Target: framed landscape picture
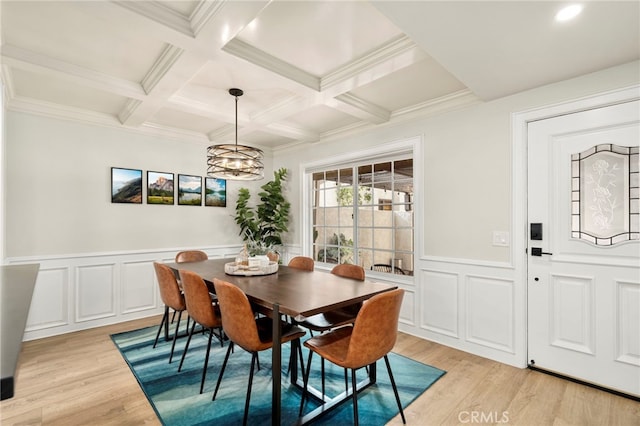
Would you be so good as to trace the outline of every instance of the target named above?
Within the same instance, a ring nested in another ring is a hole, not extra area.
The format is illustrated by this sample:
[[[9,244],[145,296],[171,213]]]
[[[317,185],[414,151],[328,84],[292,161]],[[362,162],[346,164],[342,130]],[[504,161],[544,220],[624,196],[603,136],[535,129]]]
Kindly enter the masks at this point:
[[[142,204],[142,170],[134,169],[111,167],[111,199],[112,203],[125,203]]]
[[[155,204],[174,205],[174,174],[172,173],[157,172],[153,171],[147,171],[147,204]]]
[[[198,206],[202,205],[202,177],[197,176],[178,174],[178,205],[193,205]]]
[[[211,178],[207,177],[205,179],[205,205],[207,206],[226,207],[226,179]]]

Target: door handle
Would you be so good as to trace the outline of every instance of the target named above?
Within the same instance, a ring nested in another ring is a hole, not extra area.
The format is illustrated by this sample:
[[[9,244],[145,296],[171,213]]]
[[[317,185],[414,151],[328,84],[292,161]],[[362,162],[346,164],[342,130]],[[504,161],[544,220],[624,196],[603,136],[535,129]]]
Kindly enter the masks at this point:
[[[531,255],[534,256],[542,256],[543,254],[546,255],[552,255],[552,253],[541,251],[544,249],[537,247],[532,247],[531,250]]]

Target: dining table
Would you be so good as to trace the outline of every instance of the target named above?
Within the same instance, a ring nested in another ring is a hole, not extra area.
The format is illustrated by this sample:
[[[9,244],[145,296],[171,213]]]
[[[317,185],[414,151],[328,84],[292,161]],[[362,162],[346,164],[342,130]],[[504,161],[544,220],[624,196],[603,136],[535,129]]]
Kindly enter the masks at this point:
[[[219,279],[232,283],[243,291],[260,312],[269,312],[274,319],[272,332],[273,336],[272,359],[272,425],[280,425],[281,421],[281,332],[279,319],[283,314],[299,321],[306,317],[362,302],[378,294],[397,288],[394,284],[377,282],[369,280],[363,281],[342,277],[321,269],[307,271],[280,265],[275,273],[264,275],[233,275],[225,272],[225,264],[234,262],[234,259],[218,258],[200,261],[180,263],[170,262],[164,263],[177,273],[181,270],[187,270],[195,273],[202,277],[214,293],[213,279]],[[307,423],[348,397],[347,393],[333,400],[331,404],[323,404],[311,413],[307,414],[299,423]],[[375,365],[371,365],[367,386],[375,381]],[[291,379],[294,384],[298,384],[297,367],[292,366]]]

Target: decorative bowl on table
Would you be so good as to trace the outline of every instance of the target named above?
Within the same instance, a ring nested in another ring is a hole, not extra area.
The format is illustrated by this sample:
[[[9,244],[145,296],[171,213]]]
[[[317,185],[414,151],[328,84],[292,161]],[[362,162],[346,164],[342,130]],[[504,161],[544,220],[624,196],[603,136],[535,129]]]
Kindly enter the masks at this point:
[[[225,264],[225,273],[231,275],[250,276],[269,275],[277,272],[279,266],[278,262],[270,261],[265,261],[261,259],[257,259],[249,258],[249,260],[245,262],[230,262]]]

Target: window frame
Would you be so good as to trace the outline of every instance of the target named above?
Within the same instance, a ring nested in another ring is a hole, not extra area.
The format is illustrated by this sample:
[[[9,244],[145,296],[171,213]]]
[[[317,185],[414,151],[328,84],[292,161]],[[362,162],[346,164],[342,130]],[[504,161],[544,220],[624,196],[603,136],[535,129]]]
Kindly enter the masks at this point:
[[[300,164],[301,188],[302,198],[300,216],[302,220],[301,226],[302,240],[302,255],[313,256],[313,198],[314,194],[313,181],[313,174],[330,169],[335,170],[367,162],[372,164],[409,158],[413,159],[413,200],[412,204],[413,212],[413,245],[412,260],[414,272],[413,276],[394,275],[394,279],[413,280],[417,267],[418,253],[424,251],[422,240],[423,219],[419,213],[423,212],[422,181],[421,164],[423,163],[421,150],[422,142],[422,135],[384,144],[367,149],[350,152],[328,157],[317,161]],[[329,268],[333,265],[316,261],[317,266],[321,268]],[[389,274],[368,270],[366,274],[389,276]]]

